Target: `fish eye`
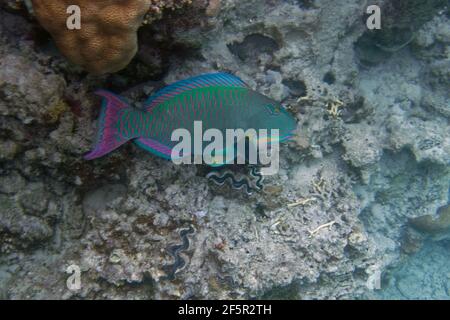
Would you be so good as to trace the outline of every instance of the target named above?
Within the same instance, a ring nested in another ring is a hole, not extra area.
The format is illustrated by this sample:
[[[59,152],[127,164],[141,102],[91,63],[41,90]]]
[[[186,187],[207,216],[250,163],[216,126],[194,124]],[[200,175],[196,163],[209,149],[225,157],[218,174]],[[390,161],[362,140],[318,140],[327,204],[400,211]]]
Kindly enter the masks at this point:
[[[281,111],[280,105],[279,107],[278,105],[274,106],[273,104],[268,104],[267,106],[266,104],[266,109],[273,115],[278,115]]]

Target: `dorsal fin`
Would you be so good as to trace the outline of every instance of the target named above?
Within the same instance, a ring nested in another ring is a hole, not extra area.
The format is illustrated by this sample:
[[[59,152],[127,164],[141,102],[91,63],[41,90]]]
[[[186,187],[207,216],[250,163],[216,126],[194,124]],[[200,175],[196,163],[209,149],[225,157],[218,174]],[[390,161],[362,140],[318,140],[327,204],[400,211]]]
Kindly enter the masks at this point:
[[[248,87],[241,79],[233,75],[226,73],[214,73],[210,74],[205,74],[197,76],[176,82],[170,85],[163,88],[150,97],[145,103],[144,107],[147,111],[155,106],[160,104],[174,96],[193,89],[200,88],[215,86]]]

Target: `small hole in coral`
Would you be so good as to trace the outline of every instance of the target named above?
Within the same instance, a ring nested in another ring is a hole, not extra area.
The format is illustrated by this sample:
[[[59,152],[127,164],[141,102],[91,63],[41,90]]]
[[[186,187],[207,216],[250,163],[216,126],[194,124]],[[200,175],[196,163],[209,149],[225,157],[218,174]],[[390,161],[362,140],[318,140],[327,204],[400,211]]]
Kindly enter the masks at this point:
[[[287,80],[283,80],[283,84],[289,88],[289,92],[294,96],[299,97],[305,97],[307,94],[307,88],[305,83],[301,80],[285,79]]]
[[[334,84],[336,80],[335,76],[331,71],[326,73],[323,79],[324,82],[330,85]]]

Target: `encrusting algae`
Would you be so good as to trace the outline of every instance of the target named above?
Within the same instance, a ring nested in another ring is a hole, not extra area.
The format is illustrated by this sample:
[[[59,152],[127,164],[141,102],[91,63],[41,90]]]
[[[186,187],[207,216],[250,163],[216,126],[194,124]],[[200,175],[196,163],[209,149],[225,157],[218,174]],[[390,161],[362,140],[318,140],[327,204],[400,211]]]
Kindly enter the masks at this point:
[[[410,220],[411,225],[416,229],[423,232],[433,235],[435,235],[450,231],[450,204],[445,206],[441,207],[437,210],[437,215],[428,215],[416,218]]]

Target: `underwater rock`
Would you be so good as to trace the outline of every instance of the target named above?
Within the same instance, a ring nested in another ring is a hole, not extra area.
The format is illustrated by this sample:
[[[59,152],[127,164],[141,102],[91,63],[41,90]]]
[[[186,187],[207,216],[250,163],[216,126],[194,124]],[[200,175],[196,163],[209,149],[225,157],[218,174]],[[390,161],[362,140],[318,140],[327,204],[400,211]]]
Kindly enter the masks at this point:
[[[441,95],[436,95],[431,92],[425,94],[421,102],[424,107],[429,109],[431,110],[435,110],[439,113],[447,117],[448,118],[450,118],[450,103],[449,105],[450,98],[447,93],[445,93]]]
[[[423,247],[424,241],[424,237],[421,233],[417,231],[412,228],[409,227],[405,229],[405,230],[401,240],[401,249],[404,253],[409,255],[412,254],[419,252],[422,247]]]
[[[382,151],[380,147],[377,139],[373,134],[369,132],[361,125],[356,124],[348,126],[348,131],[342,142],[345,149],[344,159],[350,162],[354,166],[358,168],[366,168],[379,162],[382,155]]]
[[[53,231],[50,225],[42,219],[35,217],[26,215],[18,205],[15,199],[4,195],[0,195],[0,237],[1,241],[0,250],[0,254],[8,253],[16,249],[20,249],[42,245],[42,242],[49,239],[53,235]]]
[[[269,37],[259,34],[253,34],[246,36],[242,43],[233,43],[228,45],[228,47],[232,53],[236,55],[240,59],[244,61],[248,61],[253,60],[262,54],[266,54],[273,55],[275,51],[279,50],[279,46],[276,41]]]
[[[34,63],[22,55],[6,54],[0,61],[0,93],[2,97],[0,101],[0,114],[4,116],[15,116],[22,120],[26,124],[33,122],[45,123],[54,122],[57,114],[62,112],[60,106],[62,93],[65,87],[65,82],[62,76],[49,72],[43,67]],[[39,87],[35,86],[39,82]]]
[[[19,153],[20,149],[20,145],[19,145],[13,141],[9,140],[5,140],[7,141],[0,141],[0,160],[12,160]]]
[[[209,0],[208,6],[206,8],[206,12],[205,12],[207,16],[213,17],[218,15],[220,11],[221,7],[221,0]]]
[[[0,192],[6,194],[14,194],[24,189],[26,185],[26,181],[18,172],[14,171],[9,174],[0,176]]]
[[[48,207],[49,195],[45,188],[44,183],[30,183],[24,191],[20,196],[19,201],[21,205],[28,214],[35,215],[41,215],[46,211]]]
[[[384,61],[390,57],[394,53],[409,45],[413,41],[417,31],[427,22],[431,20],[435,15],[445,8],[448,4],[448,0],[431,0],[427,1],[415,0],[400,0],[396,1],[384,1],[382,7],[382,28],[379,30],[368,30],[356,43],[355,48],[361,63],[368,66],[375,65]]]
[[[98,210],[104,210],[111,202],[121,197],[126,195],[127,189],[126,187],[120,184],[113,184],[104,186],[96,190],[90,192],[84,197],[82,205],[84,213],[89,216],[94,216]]]

